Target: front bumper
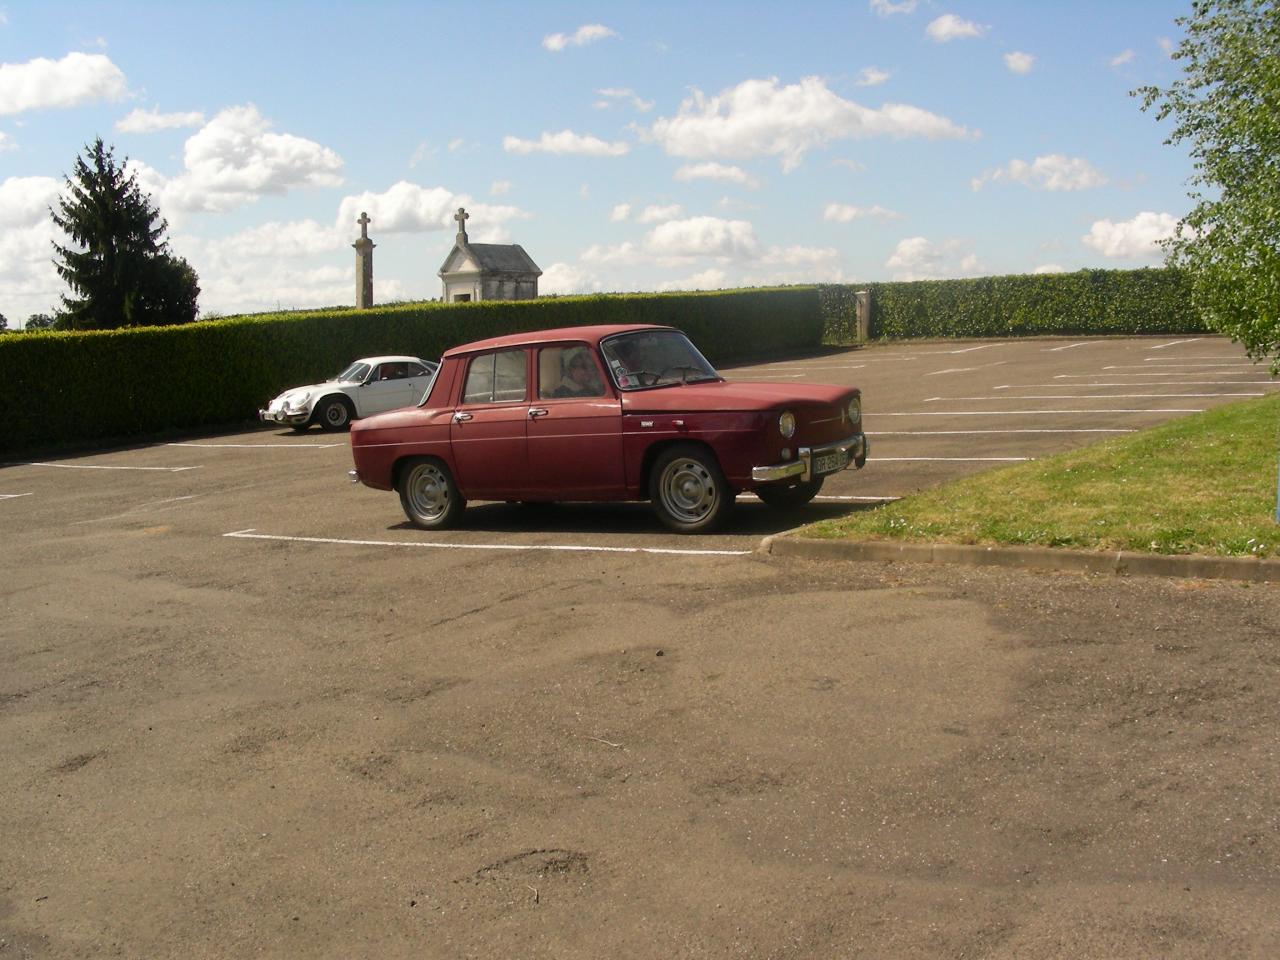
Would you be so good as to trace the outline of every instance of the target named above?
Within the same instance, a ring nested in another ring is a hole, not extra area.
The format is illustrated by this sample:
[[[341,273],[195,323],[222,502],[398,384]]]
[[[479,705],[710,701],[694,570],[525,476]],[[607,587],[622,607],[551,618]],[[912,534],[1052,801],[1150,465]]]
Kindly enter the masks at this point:
[[[290,425],[298,425],[310,422],[312,411],[306,410],[290,412],[280,408],[267,408],[258,410],[259,419],[263,422]]]
[[[862,468],[866,461],[868,446],[865,434],[860,432],[836,442],[818,447],[799,447],[796,460],[765,466],[752,467],[752,480],[759,483],[773,482],[791,479],[807,482],[815,477],[813,466],[815,461],[833,454],[848,458],[842,466],[816,475],[822,476],[844,469],[851,463],[858,469]]]

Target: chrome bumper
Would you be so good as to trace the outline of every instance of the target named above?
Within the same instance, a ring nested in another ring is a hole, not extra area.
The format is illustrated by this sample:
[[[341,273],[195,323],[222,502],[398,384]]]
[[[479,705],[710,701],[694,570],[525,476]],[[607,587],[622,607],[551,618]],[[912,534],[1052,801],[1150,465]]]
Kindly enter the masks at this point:
[[[812,465],[815,458],[834,453],[848,453],[849,461],[842,470],[852,463],[858,470],[863,467],[867,458],[868,443],[864,433],[858,433],[837,442],[813,448],[800,447],[797,452],[797,460],[782,463],[752,468],[752,481],[763,483],[791,479],[798,479],[804,483],[812,479]]]
[[[291,425],[295,425],[307,422],[311,419],[311,412],[307,411],[291,414],[287,413],[282,410],[274,411],[267,409],[260,409],[258,413],[259,419],[264,422]]]

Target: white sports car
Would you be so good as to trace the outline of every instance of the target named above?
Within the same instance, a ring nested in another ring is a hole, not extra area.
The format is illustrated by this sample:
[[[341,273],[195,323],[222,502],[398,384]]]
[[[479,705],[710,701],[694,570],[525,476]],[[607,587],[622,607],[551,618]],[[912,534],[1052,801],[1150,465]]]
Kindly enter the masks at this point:
[[[439,364],[408,356],[380,356],[357,360],[330,380],[317,384],[293,388],[280,394],[264,409],[258,411],[263,422],[287,425],[300,432],[317,422],[326,430],[334,431],[346,428],[351,420],[418,403],[423,396]]]

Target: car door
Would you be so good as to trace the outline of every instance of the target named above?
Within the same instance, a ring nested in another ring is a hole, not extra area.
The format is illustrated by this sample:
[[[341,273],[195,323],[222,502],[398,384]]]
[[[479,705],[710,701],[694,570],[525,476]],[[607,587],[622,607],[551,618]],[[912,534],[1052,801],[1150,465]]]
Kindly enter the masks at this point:
[[[410,396],[409,405],[416,405],[421,401],[432,377],[432,370],[416,362],[407,362],[407,374]]]
[[[465,498],[518,499],[527,493],[528,475],[526,428],[529,412],[528,390],[528,352],[524,347],[478,354],[467,359],[460,396],[450,424],[450,444],[457,475],[455,479]]]
[[[409,405],[413,402],[411,384],[407,376],[407,364],[403,361],[385,361],[375,366],[369,377],[357,391],[361,417]]]
[[[538,350],[534,369],[539,377],[536,398],[529,407],[527,428],[530,496],[539,499],[614,499],[622,495],[624,481],[620,401],[610,388],[593,350],[585,344],[563,344]],[[570,361],[587,362],[592,374],[575,387],[567,374]]]

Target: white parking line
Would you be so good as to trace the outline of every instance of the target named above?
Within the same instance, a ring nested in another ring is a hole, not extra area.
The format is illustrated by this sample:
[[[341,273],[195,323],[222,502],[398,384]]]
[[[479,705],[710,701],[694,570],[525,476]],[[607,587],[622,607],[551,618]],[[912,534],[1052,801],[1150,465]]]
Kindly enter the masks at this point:
[[[866,496],[844,495],[819,495],[812,498],[816,501],[849,502],[870,502],[874,503],[893,502],[902,498],[898,496]],[[758,497],[753,493],[737,495],[739,500],[747,498],[758,502]]]
[[[24,492],[26,493],[12,494],[0,494],[0,499],[12,499],[27,496],[33,495],[33,492]]]
[[[1146,398],[1202,398],[1225,397],[1257,397],[1266,396],[1264,392],[1225,392],[1221,393],[1179,393],[1157,394],[1116,394],[1092,395],[1003,395],[968,397],[938,397],[928,398],[923,402],[950,401],[1022,400],[1027,399],[1039,400],[1052,399],[1123,399]]]
[[[926,373],[925,376],[930,376],[954,373],[963,372],[970,372],[998,365],[1005,365],[1005,360],[968,368],[950,368]]]
[[[189,470],[200,469],[199,465],[193,466],[171,467],[136,466],[89,465],[52,463],[46,462],[23,462],[16,465],[72,469],[99,470],[122,470],[168,472],[180,472]]]
[[[754,552],[749,550],[710,550],[580,545],[573,544],[555,545],[480,544],[419,541],[388,541],[271,535],[255,533],[255,527],[244,530],[226,533],[224,537],[231,538],[333,545],[399,547],[439,549],[515,551],[581,552],[596,553],[682,555],[697,556],[745,556]]]
[[[345,446],[345,443],[326,443],[322,444],[310,443],[261,443],[253,444],[219,443],[173,442],[165,445],[177,447],[214,448],[259,449],[263,448],[278,449],[325,449],[340,446]]]
[[[1044,352],[1057,352],[1066,350],[1085,345],[1088,345],[1089,342],[1078,342],[1067,345],[1050,348],[1046,348]]]
[[[1197,369],[1217,367],[1256,367],[1260,365],[1250,362],[1228,361],[1230,362],[1186,363],[1162,363],[1158,365],[1162,369]],[[1110,365],[1103,368],[1105,370],[1152,370],[1150,366],[1126,365]]]
[[[1181,374],[1172,374],[1167,372],[1121,373],[1110,374],[1111,377],[1120,378],[1165,377],[1174,376],[1198,376],[1235,377],[1252,375],[1253,371],[1241,371],[1237,372],[1225,371],[1206,371],[1197,373]],[[1065,374],[1055,375],[1055,379],[1080,379],[1105,375],[1098,373],[1088,374]],[[1215,381],[1213,382],[1244,383],[1257,382],[1276,383],[1280,381],[1245,381],[1234,380],[1230,381]],[[1144,369],[1150,371],[1151,368],[1129,368],[1133,369]],[[1195,382],[1183,380],[1178,382],[1188,383]]]
[[[1202,412],[1203,408],[1178,408],[1132,409],[1126,409],[1051,410],[983,411],[932,411],[910,412],[885,412],[875,411],[869,415],[875,417],[904,416],[1001,416],[1034,415],[1087,414],[1104,414],[1115,413],[1138,414],[1193,413]]]
[[[195,499],[197,495],[187,495],[178,497],[168,498],[140,505],[115,515],[74,522],[70,525],[79,525],[107,521],[127,517],[139,512],[160,505]]]
[[[1178,340],[1152,347],[1149,349],[1163,349],[1168,347],[1186,343],[1198,342],[1204,338],[1191,338]]]

